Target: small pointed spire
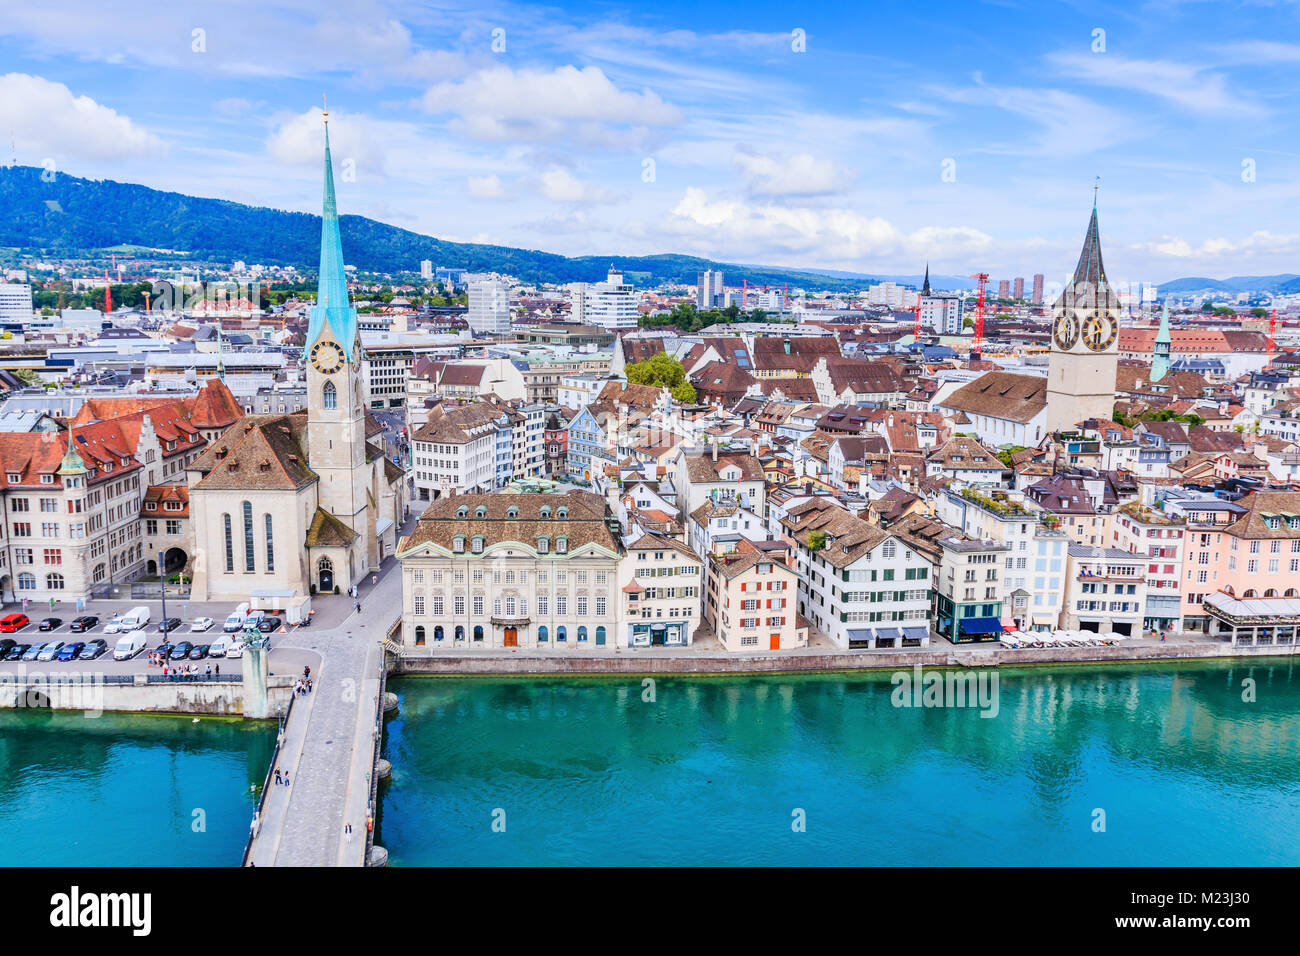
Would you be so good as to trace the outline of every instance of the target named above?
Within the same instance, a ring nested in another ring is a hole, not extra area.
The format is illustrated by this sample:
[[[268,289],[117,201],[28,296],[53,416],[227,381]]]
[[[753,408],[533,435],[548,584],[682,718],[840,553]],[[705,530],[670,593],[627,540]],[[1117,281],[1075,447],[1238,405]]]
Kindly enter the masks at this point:
[[[58,474],[62,476],[77,476],[86,474],[88,470],[79,455],[74,450],[73,441],[74,429],[69,425],[67,449],[61,463]]]
[[[927,296],[931,294],[928,261],[927,261],[925,269],[925,276],[921,294]]]
[[[223,330],[219,319],[217,326],[218,342],[218,352],[217,373],[220,379],[224,381],[226,376],[226,372],[224,364],[224,341]]]
[[[355,310],[350,305],[333,176],[328,127],[328,113],[325,111],[324,185],[320,260],[317,301],[310,314],[306,343],[309,349],[318,339],[327,326],[349,359],[354,358],[359,337],[359,327]]]
[[[1171,333],[1169,323],[1169,300],[1165,299],[1161,321],[1154,345],[1150,379],[1152,383],[1161,381],[1170,371],[1171,347]]]

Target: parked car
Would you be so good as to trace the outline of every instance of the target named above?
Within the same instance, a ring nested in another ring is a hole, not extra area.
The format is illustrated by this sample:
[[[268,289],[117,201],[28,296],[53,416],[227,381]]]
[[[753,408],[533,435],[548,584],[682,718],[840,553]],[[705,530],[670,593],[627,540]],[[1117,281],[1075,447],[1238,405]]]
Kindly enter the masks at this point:
[[[167,641],[163,641],[155,650],[155,652],[161,655],[164,659],[168,657],[174,648],[173,644]]]
[[[92,615],[84,615],[74,619],[70,626],[70,631],[76,633],[81,633],[89,630],[97,625],[99,621],[99,617]]]
[[[4,660],[9,651],[18,643],[14,639],[8,638],[0,639],[0,660]]]
[[[246,615],[249,609],[249,604],[245,602],[238,605],[234,611],[228,616],[223,626],[223,631],[230,633],[236,632],[243,629]]]
[[[142,629],[137,629],[123,634],[118,638],[114,650],[114,659],[119,661],[133,658],[145,649],[147,642],[147,633]]]
[[[212,618],[206,617],[198,617],[191,622],[190,632],[204,632],[212,628],[215,622]]]
[[[85,642],[74,641],[65,643],[58,653],[57,660],[61,662],[67,662],[76,660],[85,648]]]
[[[202,645],[195,645],[190,652],[188,656],[190,660],[195,661],[201,660],[207,657],[211,646],[203,643]]]
[[[18,661],[23,660],[31,648],[31,644],[19,643],[13,646],[5,656],[5,661]]]
[[[85,644],[83,649],[78,656],[79,660],[95,660],[107,652],[108,646],[107,642],[102,639],[97,638]]]
[[[0,618],[0,633],[12,633],[21,630],[29,624],[30,620],[25,614],[19,613],[12,613]]]
[[[39,655],[43,650],[45,645],[39,642],[28,646],[27,652],[22,655],[23,662],[31,662],[36,661]]]
[[[38,630],[43,631],[53,631],[62,625],[62,619],[55,617],[48,617],[40,622],[38,626]]]
[[[181,627],[183,622],[180,618],[174,617],[168,617],[159,622],[158,626],[158,630],[163,633],[168,633]]]
[[[258,630],[263,633],[270,633],[279,629],[282,623],[280,618],[276,617],[264,617],[258,623]]]
[[[180,641],[174,646],[169,655],[169,659],[178,661],[187,659],[194,645],[187,641]]]
[[[102,633],[107,634],[116,634],[131,630],[121,618],[113,618],[104,625]]]
[[[36,658],[37,662],[46,662],[53,661],[58,655],[65,643],[61,641],[52,641],[45,644],[40,650]]]

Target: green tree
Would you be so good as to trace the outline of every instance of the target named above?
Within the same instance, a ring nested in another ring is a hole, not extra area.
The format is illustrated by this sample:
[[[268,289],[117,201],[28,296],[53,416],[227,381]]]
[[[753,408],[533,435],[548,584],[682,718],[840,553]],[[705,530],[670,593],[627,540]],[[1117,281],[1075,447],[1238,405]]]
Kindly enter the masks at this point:
[[[681,362],[664,353],[659,353],[644,361],[627,366],[625,372],[629,383],[668,388],[673,398],[680,402],[688,404],[694,402],[696,395],[694,387],[687,380],[685,371]]]
[[[809,549],[815,552],[819,551],[825,548],[827,543],[827,533],[821,530],[813,530],[808,533],[807,542]]]

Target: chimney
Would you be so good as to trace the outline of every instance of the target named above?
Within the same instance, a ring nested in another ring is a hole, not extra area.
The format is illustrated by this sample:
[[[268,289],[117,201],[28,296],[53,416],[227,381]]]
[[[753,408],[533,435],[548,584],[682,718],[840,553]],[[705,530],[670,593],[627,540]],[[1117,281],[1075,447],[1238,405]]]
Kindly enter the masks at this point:
[[[714,463],[718,463],[718,447],[716,439],[712,443],[712,459]]]

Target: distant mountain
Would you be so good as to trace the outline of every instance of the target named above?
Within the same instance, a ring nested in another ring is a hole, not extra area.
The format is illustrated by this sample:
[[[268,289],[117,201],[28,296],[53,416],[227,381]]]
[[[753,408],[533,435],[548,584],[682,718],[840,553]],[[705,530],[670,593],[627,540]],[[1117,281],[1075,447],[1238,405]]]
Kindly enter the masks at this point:
[[[0,167],[0,246],[53,256],[78,257],[127,246],[184,251],[186,260],[228,264],[236,260],[294,267],[314,272],[319,262],[320,217],[156,190],[140,185],[59,175],[51,182],[43,182],[38,167]],[[728,285],[788,285],[839,291],[850,291],[864,285],[843,274],[731,264],[685,255],[567,257],[551,253],[501,246],[449,242],[359,216],[344,215],[340,221],[347,262],[364,272],[414,272],[425,258],[439,265],[514,275],[527,282],[601,281],[612,263],[623,270],[629,282],[642,286],[673,282],[694,284],[699,270],[722,269]]]
[[[1245,292],[1287,293],[1300,291],[1300,275],[1292,274],[1280,274],[1267,276],[1239,276],[1218,280],[1202,277],[1190,277],[1171,280],[1158,285],[1159,292],[1182,294],[1204,292],[1217,292],[1225,294],[1235,294]]]

